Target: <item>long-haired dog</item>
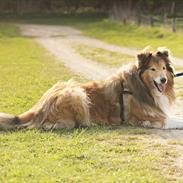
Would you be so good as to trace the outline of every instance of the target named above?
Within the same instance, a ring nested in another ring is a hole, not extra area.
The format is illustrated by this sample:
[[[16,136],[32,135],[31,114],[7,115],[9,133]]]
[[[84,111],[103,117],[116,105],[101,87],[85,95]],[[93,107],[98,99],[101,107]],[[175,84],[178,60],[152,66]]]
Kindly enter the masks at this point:
[[[174,87],[174,72],[171,63],[168,50],[160,48],[155,52],[144,50],[137,55],[137,63],[126,66],[122,68],[115,74],[103,81],[96,81],[84,84],[79,84],[71,82],[59,82],[56,84],[44,94],[38,103],[25,113],[16,116],[0,113],[0,129],[6,129],[19,128],[23,127],[32,128],[57,129],[62,128],[71,128],[83,126],[89,126],[93,123],[111,125],[118,125],[125,123],[135,126],[162,128],[183,128],[183,120],[179,118],[169,118],[168,113],[168,109],[175,100]]]

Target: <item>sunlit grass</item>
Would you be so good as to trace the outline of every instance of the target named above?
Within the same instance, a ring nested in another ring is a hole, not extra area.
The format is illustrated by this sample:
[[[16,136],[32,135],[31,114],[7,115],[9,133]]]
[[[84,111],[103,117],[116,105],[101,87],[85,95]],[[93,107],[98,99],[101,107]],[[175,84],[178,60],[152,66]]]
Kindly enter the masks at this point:
[[[0,182],[17,183],[28,182],[43,183],[50,182],[111,182],[161,182],[176,182],[183,175],[181,170],[175,164],[177,158],[183,153],[181,149],[177,150],[176,145],[177,143],[182,146],[178,141],[171,142],[163,140],[151,130],[123,126],[109,127],[96,126],[88,129],[75,129],[70,131],[64,130],[53,131],[31,130],[0,132]],[[18,30],[15,26],[5,24],[1,24],[0,29],[0,50],[1,48],[0,57],[0,111],[17,114],[30,108],[50,86],[58,80],[67,80],[73,77],[81,79],[65,68],[61,62],[58,62],[43,49],[32,40],[28,38],[24,38],[19,35]]]
[[[152,27],[148,26],[138,26],[133,23],[130,23],[126,25],[116,21],[112,21],[106,14],[87,13],[85,14],[68,15],[58,14],[33,14],[17,17],[13,19],[8,19],[8,21],[18,22],[25,23],[30,23],[60,25],[67,25],[75,27],[81,29],[86,35],[100,39],[109,43],[121,46],[125,46],[133,48],[137,48],[141,49],[150,44],[154,49],[160,46],[164,46],[169,48],[172,52],[174,56],[183,57],[183,32],[181,28],[179,29],[177,33],[172,33],[171,28],[167,27],[159,26]]]
[[[73,45],[73,46],[77,52],[81,54],[84,57],[91,60],[101,63],[105,64],[112,67],[119,67],[130,62],[135,62],[135,57],[124,54],[123,54],[116,52],[108,51],[100,48],[96,48],[91,46],[88,46],[83,44],[77,45]]]
[[[32,40],[27,38],[23,38],[18,34],[18,30],[15,26],[4,24],[0,24],[0,35],[4,35],[0,39],[0,79],[0,111],[3,112],[13,113],[17,114],[24,111],[29,108],[40,98],[42,94],[56,82],[59,80],[69,80],[71,77],[80,78],[75,75],[68,70],[70,69],[65,69],[63,65],[60,61],[56,61],[52,56],[45,52],[45,50]]]
[[[114,22],[108,19],[103,19],[103,20],[92,22],[89,24],[81,24],[83,23],[78,24],[78,27],[82,29],[87,35],[100,39],[109,43],[115,44],[121,46],[125,46],[133,48],[137,48],[141,49],[148,45],[152,46],[154,48],[161,47],[159,46],[164,46],[170,49],[173,55],[176,56],[183,57],[183,49],[181,45],[183,45],[183,32],[181,31],[177,33],[173,33],[161,27],[157,27],[151,28],[153,27],[143,26],[139,27],[135,25],[132,24],[124,25],[120,23]]]
[[[100,182],[163,182],[175,181],[172,175],[180,171],[174,166],[174,161],[178,156],[178,152],[174,149],[175,145],[174,144],[168,145],[160,141],[152,140],[153,134],[148,130],[127,127],[123,128],[119,127],[115,128],[105,127],[95,127],[88,129],[84,129],[69,131],[62,130],[49,132],[35,130],[23,131],[17,131],[9,133],[0,134],[1,148],[0,155],[1,159],[0,166],[0,180],[3,182],[91,182],[95,181]]]

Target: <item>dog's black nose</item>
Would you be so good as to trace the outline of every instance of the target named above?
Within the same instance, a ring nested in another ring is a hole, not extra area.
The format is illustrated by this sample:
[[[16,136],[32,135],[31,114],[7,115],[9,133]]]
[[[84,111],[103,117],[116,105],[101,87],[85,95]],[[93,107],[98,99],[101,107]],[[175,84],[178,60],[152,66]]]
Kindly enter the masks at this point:
[[[167,79],[166,81],[166,78],[161,78],[160,80],[162,84],[166,83]]]

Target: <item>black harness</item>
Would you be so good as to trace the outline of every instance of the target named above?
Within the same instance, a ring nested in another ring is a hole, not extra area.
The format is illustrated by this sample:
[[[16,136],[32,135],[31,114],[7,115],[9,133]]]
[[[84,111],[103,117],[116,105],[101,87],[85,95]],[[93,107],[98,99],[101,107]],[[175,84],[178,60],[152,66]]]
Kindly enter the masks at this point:
[[[122,124],[125,120],[125,117],[124,112],[125,112],[124,108],[124,104],[123,95],[128,94],[128,95],[132,95],[133,93],[130,91],[124,89],[123,82],[121,82],[121,89],[122,91],[120,93],[119,100],[121,108],[120,113],[121,122]]]

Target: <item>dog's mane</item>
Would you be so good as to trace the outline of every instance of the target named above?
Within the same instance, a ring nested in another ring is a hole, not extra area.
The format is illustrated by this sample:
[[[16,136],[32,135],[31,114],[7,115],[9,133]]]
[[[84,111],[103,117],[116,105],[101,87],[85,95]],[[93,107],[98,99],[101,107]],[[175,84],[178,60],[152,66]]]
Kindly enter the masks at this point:
[[[149,89],[147,85],[144,82],[141,76],[142,76],[143,72],[148,68],[148,64],[150,61],[152,57],[156,57],[159,60],[163,59],[165,61],[168,73],[168,77],[167,90],[164,95],[168,98],[170,104],[174,103],[175,97],[173,88],[174,82],[174,71],[172,66],[171,65],[171,61],[168,55],[170,55],[169,54],[168,50],[164,49],[162,50],[158,50],[154,53],[150,52],[142,52],[137,55],[138,61],[137,63],[130,64],[126,65],[119,69],[119,71],[114,75],[107,80],[107,85],[108,85],[110,89],[117,86],[122,89],[118,91],[122,91],[123,87],[131,92],[134,100],[138,101],[138,103],[142,106],[149,106],[162,112],[162,106],[160,106],[157,102],[158,99],[153,94]]]
[[[129,65],[128,70],[129,71],[121,71],[124,72],[124,76],[127,84],[128,89],[132,92],[132,94],[139,103],[141,103],[152,106],[155,106],[155,103],[153,98],[150,93],[148,88],[146,86],[142,80],[140,76],[140,69],[139,71],[137,67],[134,63],[134,65]]]
[[[152,96],[150,91],[141,78],[140,73],[141,75],[141,70],[134,64],[130,64],[126,69],[126,66],[124,70],[122,67],[118,73],[121,77],[121,80],[123,77],[123,82],[126,83],[127,87],[127,89],[131,92],[134,97],[134,99],[138,101],[140,103],[138,104],[149,106],[152,108],[157,108],[162,111],[162,109],[156,104],[154,96]],[[173,79],[172,70],[170,66],[170,70],[168,70],[170,74],[170,78],[169,90],[166,94],[170,101],[171,103],[171,100],[174,100],[173,81]]]

